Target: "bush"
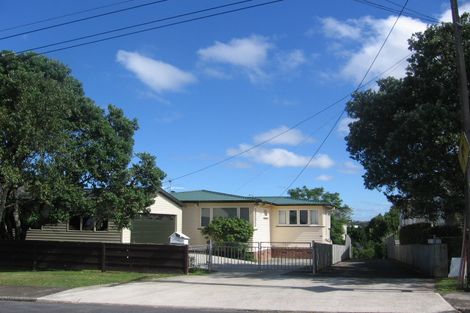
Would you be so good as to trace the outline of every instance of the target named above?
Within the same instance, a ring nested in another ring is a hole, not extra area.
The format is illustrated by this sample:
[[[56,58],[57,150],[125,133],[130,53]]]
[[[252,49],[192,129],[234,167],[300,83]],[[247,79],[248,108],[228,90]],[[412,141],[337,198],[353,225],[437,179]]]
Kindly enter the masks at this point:
[[[418,223],[414,224],[405,226],[400,229],[399,236],[400,244],[404,245],[411,244],[426,244],[428,238],[433,238],[430,237],[431,223]]]
[[[400,244],[406,245],[407,244],[426,244],[428,239],[435,237],[437,238],[456,237],[462,237],[462,230],[457,226],[451,226],[447,225],[439,226],[433,226],[429,223],[418,223],[402,227],[399,234]]]
[[[254,232],[254,228],[248,221],[238,218],[214,218],[210,224],[201,230],[202,234],[208,239],[213,240],[216,244],[239,243],[245,243],[249,241],[252,237]]]
[[[353,258],[356,259],[371,259],[375,258],[375,254],[374,247],[370,245],[368,245],[364,247],[353,247]]]

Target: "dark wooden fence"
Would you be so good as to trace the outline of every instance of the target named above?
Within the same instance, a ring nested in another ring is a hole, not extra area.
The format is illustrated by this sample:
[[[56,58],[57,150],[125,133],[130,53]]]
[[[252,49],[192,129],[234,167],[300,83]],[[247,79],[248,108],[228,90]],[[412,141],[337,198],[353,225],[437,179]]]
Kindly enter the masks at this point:
[[[98,269],[103,271],[111,270],[145,272],[174,271],[188,272],[188,247],[175,245],[137,244],[98,243],[80,242],[31,241],[30,241],[0,241],[0,267],[31,269]]]

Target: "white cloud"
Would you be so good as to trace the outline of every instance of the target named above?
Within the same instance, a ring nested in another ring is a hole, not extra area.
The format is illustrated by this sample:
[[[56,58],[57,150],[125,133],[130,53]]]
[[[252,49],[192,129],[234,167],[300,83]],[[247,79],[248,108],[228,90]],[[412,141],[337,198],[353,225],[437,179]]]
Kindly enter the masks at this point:
[[[304,134],[298,129],[293,129],[289,131],[288,127],[283,125],[277,128],[272,129],[254,136],[254,142],[259,143],[263,142],[277,136],[279,136],[269,141],[270,144],[274,144],[287,145],[295,146],[305,142],[310,143],[314,141],[312,138]]]
[[[224,43],[217,41],[211,46],[198,50],[198,54],[202,60],[210,62],[224,63],[243,67],[252,70],[258,70],[266,62],[268,51],[272,45],[266,38],[254,35],[246,38],[235,38],[227,43]]]
[[[343,77],[359,82],[375,57],[396,19],[396,16],[391,16],[385,19],[376,19],[368,17],[360,20],[362,27],[367,31],[368,35],[361,37],[361,46],[359,50],[354,52],[340,72]],[[426,30],[427,25],[422,21],[408,17],[402,16],[398,21],[386,44],[381,52],[369,74],[369,78],[380,73],[385,71],[391,67],[401,58],[409,54],[408,45],[408,40],[414,33]],[[406,72],[406,62],[396,67],[395,72],[389,74],[398,77],[403,77]]]
[[[322,30],[325,35],[329,37],[336,38],[341,38],[356,39],[360,38],[361,34],[361,28],[347,23],[344,23],[334,18],[330,17],[319,19],[322,24]]]
[[[328,175],[320,175],[318,176],[314,179],[321,181],[329,181],[333,179],[333,177]]]
[[[356,174],[360,172],[361,168],[360,166],[356,164],[351,161],[347,161],[343,163],[341,169],[339,170],[341,173],[348,174],[352,174],[350,175]]]
[[[349,134],[349,124],[354,122],[358,120],[353,118],[347,117],[341,119],[338,125],[337,130],[339,134],[345,136]]]
[[[136,52],[130,52],[122,50],[117,51],[117,61],[130,71],[136,75],[138,79],[148,86],[157,93],[161,93],[165,91],[176,91],[180,90],[187,85],[195,82],[196,78],[191,73],[181,70],[170,64],[144,56]]]
[[[451,22],[452,20],[452,14],[450,9],[448,9],[440,16],[439,21],[442,22]],[[461,15],[465,12],[470,12],[470,2],[468,2],[459,5],[459,14]]]
[[[243,154],[242,156],[251,160],[256,163],[267,164],[278,168],[287,167],[304,167],[308,162],[311,157],[299,155],[288,150],[279,148],[265,149],[267,148],[255,148]],[[309,167],[318,168],[329,168],[334,165],[334,161],[326,154],[318,154],[309,165]],[[244,144],[240,144],[238,148],[232,148],[227,150],[227,155],[234,155],[248,149],[251,146]]]
[[[278,55],[278,62],[280,67],[285,71],[292,71],[296,69],[301,65],[303,65],[307,60],[303,51],[299,49],[294,50],[287,53],[282,53]]]

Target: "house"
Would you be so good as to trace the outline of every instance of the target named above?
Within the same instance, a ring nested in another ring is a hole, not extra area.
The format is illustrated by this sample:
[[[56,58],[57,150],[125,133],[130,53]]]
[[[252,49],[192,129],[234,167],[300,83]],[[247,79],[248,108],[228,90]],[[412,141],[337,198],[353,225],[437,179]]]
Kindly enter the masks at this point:
[[[287,197],[247,197],[211,191],[205,190],[183,192],[172,192],[171,194],[182,203],[183,219],[183,233],[190,237],[190,245],[205,244],[207,241],[201,233],[201,229],[209,224],[211,220],[217,217],[236,217],[244,219],[253,224],[255,230],[252,241],[257,242],[308,242],[331,243],[330,236],[330,212],[333,208],[331,204],[305,200],[300,200]]]
[[[131,222],[131,227],[119,230],[111,221],[95,221],[91,216],[73,216],[68,222],[55,224],[48,224],[36,229],[28,229],[26,240],[46,240],[69,241],[130,243],[168,243],[169,236],[175,232],[183,233],[188,236],[190,245],[207,244],[206,240],[201,233],[201,229],[217,217],[238,217],[246,220],[253,224],[255,230],[252,241],[257,242],[309,242],[313,240],[320,243],[331,243],[330,236],[330,212],[333,208],[330,204],[304,200],[299,200],[288,197],[247,197],[203,190],[184,192],[167,192],[160,189],[153,205],[150,208],[150,214],[137,217]]]
[[[28,229],[26,237],[27,240],[46,240],[69,241],[99,242],[122,243],[168,243],[168,237],[175,232],[182,232],[182,203],[171,194],[161,189],[156,196],[154,204],[150,208],[150,214],[137,217],[133,220],[130,228],[125,228],[120,230],[114,225],[112,221],[94,221],[93,217],[87,216],[72,216],[68,222],[55,224],[48,224],[36,229]]]

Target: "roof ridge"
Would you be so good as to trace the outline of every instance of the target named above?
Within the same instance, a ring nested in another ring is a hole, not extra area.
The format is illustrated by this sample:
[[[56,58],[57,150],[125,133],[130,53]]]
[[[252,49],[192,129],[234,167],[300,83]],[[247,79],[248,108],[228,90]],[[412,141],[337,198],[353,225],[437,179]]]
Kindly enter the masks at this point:
[[[254,197],[249,197],[233,194],[226,193],[222,192],[215,191],[204,189],[200,189],[198,190],[184,191],[175,193],[181,193],[200,192],[207,192],[209,193],[221,195],[235,197],[246,199],[255,200],[258,198]]]

